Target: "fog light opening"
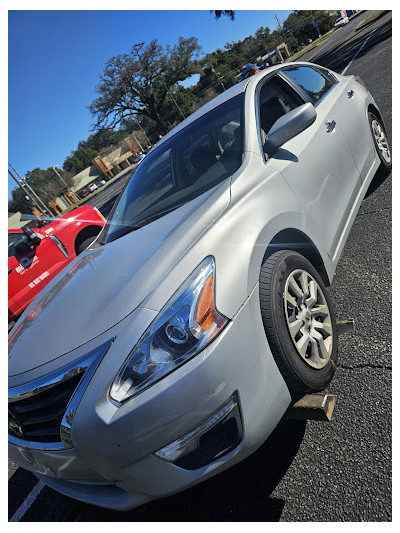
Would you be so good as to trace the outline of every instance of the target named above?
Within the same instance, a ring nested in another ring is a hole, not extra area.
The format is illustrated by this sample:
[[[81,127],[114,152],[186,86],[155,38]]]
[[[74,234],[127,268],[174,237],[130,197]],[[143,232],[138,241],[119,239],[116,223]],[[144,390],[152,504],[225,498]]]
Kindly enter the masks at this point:
[[[155,455],[164,460],[172,463],[182,468],[192,470],[206,465],[228,453],[238,446],[242,438],[242,424],[239,406],[238,392],[235,392],[223,406],[211,416],[190,432],[155,453]]]

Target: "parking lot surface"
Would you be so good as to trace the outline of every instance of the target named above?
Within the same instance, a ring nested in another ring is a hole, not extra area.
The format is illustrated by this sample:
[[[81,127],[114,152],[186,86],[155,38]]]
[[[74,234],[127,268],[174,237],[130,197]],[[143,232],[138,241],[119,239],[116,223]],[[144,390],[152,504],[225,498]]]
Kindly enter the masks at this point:
[[[57,494],[50,489],[38,487],[35,477],[19,468],[9,481],[9,517],[21,521],[329,521],[391,521],[391,322],[391,175],[384,180],[378,175],[372,184],[353,226],[339,263],[335,279],[329,290],[336,307],[338,319],[355,319],[355,331],[339,338],[339,363],[336,375],[328,391],[338,396],[336,406],[331,423],[290,421],[279,426],[267,442],[253,455],[238,465],[208,481],[183,493],[151,503],[126,513],[116,513],[74,502]],[[360,75],[381,109],[390,142],[392,137],[391,112],[391,48],[391,13],[387,13],[358,31],[353,31],[367,14],[357,17],[303,57],[301,61],[311,61],[328,67],[340,73],[347,67],[346,74]],[[108,209],[117,192],[110,190],[106,196],[95,199]],[[27,496],[36,488],[34,500],[26,502]]]

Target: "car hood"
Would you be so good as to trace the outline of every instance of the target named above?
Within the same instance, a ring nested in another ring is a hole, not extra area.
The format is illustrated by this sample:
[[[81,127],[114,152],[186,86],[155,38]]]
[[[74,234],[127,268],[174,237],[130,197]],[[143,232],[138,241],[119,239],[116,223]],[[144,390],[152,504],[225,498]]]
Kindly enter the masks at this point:
[[[159,219],[108,244],[82,254],[72,262],[49,283],[26,310],[9,335],[9,376],[16,375],[47,363],[99,336],[132,313],[200,236],[227,207],[230,201],[230,181],[226,180],[217,186],[181,207]]]

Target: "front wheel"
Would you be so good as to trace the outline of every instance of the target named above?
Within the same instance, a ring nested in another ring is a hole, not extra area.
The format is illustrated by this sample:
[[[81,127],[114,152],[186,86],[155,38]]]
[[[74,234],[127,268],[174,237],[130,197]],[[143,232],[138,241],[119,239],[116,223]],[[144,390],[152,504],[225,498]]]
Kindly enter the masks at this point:
[[[320,391],[326,388],[332,379],[335,371],[338,347],[336,321],[332,303],[321,278],[309,261],[296,252],[284,250],[271,255],[262,266],[260,276],[260,304],[263,323],[272,354],[292,396]]]

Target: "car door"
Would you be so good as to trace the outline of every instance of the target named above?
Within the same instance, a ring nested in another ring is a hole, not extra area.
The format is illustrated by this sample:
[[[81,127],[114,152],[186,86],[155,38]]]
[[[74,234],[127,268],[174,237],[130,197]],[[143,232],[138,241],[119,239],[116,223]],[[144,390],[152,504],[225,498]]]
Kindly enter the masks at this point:
[[[316,110],[316,121],[302,132],[287,142],[275,153],[266,155],[267,163],[270,167],[280,171],[302,204],[306,223],[310,232],[319,240],[319,245],[324,247],[332,259],[361,185],[359,172],[346,139],[340,128],[340,120],[335,112],[338,95],[335,84],[308,66],[308,71],[302,73],[301,85],[284,73],[276,75],[277,79],[268,80],[260,92],[260,136],[265,135],[272,122],[295,107],[308,101],[312,102]],[[266,119],[269,115],[268,106],[273,120]],[[283,113],[279,111],[279,103],[284,109]],[[270,89],[271,81],[275,86]],[[288,73],[292,76],[293,70]]]
[[[340,83],[330,72],[322,67],[314,67],[312,69],[333,82],[335,89],[335,102],[332,109],[332,117],[339,126],[347,141],[363,182],[374,164],[376,155],[374,149],[366,111],[365,98],[367,92],[361,83],[357,82],[354,76],[347,76],[341,79]],[[286,75],[295,81],[297,80],[304,85],[307,83],[304,79],[305,77],[301,70],[309,67],[302,67],[294,70],[285,70]]]

